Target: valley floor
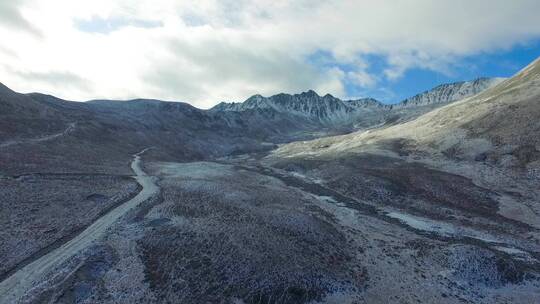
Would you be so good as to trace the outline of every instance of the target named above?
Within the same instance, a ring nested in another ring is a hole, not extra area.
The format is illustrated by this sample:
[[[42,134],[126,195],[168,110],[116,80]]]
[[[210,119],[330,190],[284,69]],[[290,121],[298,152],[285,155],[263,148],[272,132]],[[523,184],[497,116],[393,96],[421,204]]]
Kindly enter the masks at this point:
[[[500,215],[497,207],[499,194],[459,175],[384,155],[362,154],[343,163],[289,160],[277,162],[248,155],[208,162],[181,163],[146,161],[140,166],[135,161],[133,168],[144,189],[138,195],[105,214],[65,244],[18,268],[0,284],[3,303],[41,303],[534,303],[540,296],[540,246],[537,227]],[[10,220],[22,219],[24,215],[14,209],[6,214]],[[62,250],[78,239],[85,240],[74,250]],[[97,189],[94,198],[113,194]],[[107,191],[124,189],[122,184],[112,185]],[[39,231],[34,238],[39,242],[47,231]],[[33,280],[21,281],[18,276],[23,274]],[[1,259],[6,261],[10,254],[4,250]],[[56,261],[41,268],[50,257]],[[44,245],[28,248],[29,254]],[[14,234],[14,238],[34,239]],[[13,290],[11,282],[21,287]],[[98,233],[91,228],[99,225]],[[151,183],[157,178],[157,187]]]

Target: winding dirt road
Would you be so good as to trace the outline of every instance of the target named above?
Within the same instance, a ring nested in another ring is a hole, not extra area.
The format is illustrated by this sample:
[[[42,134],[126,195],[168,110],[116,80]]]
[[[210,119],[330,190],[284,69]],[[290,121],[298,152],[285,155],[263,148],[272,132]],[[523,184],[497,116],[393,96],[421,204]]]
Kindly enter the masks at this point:
[[[21,144],[36,143],[52,140],[59,137],[64,136],[74,131],[76,127],[76,122],[72,122],[74,123],[69,123],[67,127],[64,131],[54,134],[44,136],[36,138],[26,139],[15,140],[9,141],[2,143],[0,143],[0,148],[9,147],[9,146]]]
[[[45,279],[49,273],[82,250],[91,245],[94,241],[102,236],[108,228],[129,211],[159,192],[159,188],[155,183],[153,177],[147,175],[142,169],[140,155],[148,149],[135,154],[131,166],[132,169],[136,175],[136,180],[142,187],[142,191],[132,199],[112,210],[100,218],[74,238],[67,242],[61,246],[27,265],[0,283],[0,304],[9,304],[21,302],[21,298],[30,290]]]

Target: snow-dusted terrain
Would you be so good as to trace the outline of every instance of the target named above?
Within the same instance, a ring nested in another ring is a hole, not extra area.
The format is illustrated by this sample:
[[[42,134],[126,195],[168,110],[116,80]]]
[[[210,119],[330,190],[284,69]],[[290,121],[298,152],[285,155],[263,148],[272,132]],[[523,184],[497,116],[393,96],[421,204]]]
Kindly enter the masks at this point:
[[[301,117],[325,125],[358,125],[367,121],[373,123],[386,121],[397,116],[415,117],[432,108],[426,107],[441,104],[445,104],[475,95],[501,82],[503,78],[480,78],[472,81],[452,83],[442,85],[393,105],[389,105],[372,98],[368,98],[353,100],[342,100],[331,95],[320,96],[312,90],[299,94],[280,94],[269,97],[258,95],[253,96],[241,103],[228,103],[222,102],[210,110],[217,112],[233,112],[274,111],[283,115]]]
[[[118,220],[131,210],[158,193],[159,188],[155,184],[153,178],[147,175],[141,168],[141,155],[145,150],[135,154],[131,166],[136,176],[135,177],[138,183],[142,186],[142,190],[135,197],[110,211],[98,219],[79,234],[58,248],[51,251],[15,272],[0,283],[0,303],[5,304],[15,303],[27,297],[32,299],[31,294],[32,289],[39,285],[47,282],[49,274],[56,269],[59,269],[72,258],[90,247],[95,240],[103,237],[104,233]]]
[[[41,94],[19,94],[0,84],[0,183],[1,187],[0,236],[0,303],[427,303],[535,303],[540,297],[540,86],[540,60],[509,79],[486,79],[443,85],[391,106],[370,98],[346,101],[311,91],[292,95],[254,96],[241,103],[222,103],[207,111],[186,104],[142,99],[127,101],[98,100],[80,104]]]
[[[287,94],[280,94],[269,97],[264,97],[260,95],[256,95],[251,97],[242,103],[220,103],[211,110],[216,111],[228,111],[241,112],[251,110],[271,110],[288,115],[295,115],[318,121],[324,123],[343,124],[350,123],[353,119],[357,118],[358,112],[362,109],[371,111],[384,108],[383,104],[373,99],[369,99],[350,101],[343,101],[331,95],[320,96],[315,92],[311,90],[300,94],[291,95]]]
[[[473,96],[485,90],[498,84],[504,80],[504,78],[479,78],[474,80],[449,84],[445,84],[438,86],[431,90],[421,93],[410,98],[408,98],[396,105],[396,107],[405,107],[452,102]]]

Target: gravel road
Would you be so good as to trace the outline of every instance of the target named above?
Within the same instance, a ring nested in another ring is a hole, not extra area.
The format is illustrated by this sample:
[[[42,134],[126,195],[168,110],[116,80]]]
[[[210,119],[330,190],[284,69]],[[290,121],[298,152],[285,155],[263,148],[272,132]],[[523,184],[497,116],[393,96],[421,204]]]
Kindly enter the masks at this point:
[[[145,150],[135,154],[131,166],[132,169],[136,175],[135,177],[137,181],[142,187],[142,191],[132,199],[112,210],[100,218],[74,238],[67,242],[63,245],[29,264],[12,275],[0,283],[0,304],[9,303],[9,304],[21,302],[22,297],[37,284],[43,281],[51,271],[84,249],[91,245],[94,241],[102,236],[108,228],[129,211],[141,203],[155,195],[159,192],[159,187],[154,183],[154,178],[148,175],[142,170],[140,156]]]
[[[55,134],[47,135],[42,137],[27,139],[14,140],[3,142],[5,143],[0,143],[0,148],[8,147],[14,145],[20,144],[37,143],[51,140],[59,137],[64,136],[74,131],[76,127],[76,122],[72,122],[74,123],[69,123],[67,127],[64,131]]]

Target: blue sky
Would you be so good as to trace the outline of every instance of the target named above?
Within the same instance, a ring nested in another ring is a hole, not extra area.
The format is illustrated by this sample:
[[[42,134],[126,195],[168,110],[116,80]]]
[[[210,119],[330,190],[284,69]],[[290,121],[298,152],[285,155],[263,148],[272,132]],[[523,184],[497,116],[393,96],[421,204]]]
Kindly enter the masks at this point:
[[[440,84],[469,80],[481,77],[510,77],[526,66],[540,56],[540,40],[535,40],[525,44],[516,46],[508,50],[499,50],[495,52],[487,53],[482,53],[477,55],[461,58],[455,62],[451,68],[450,74],[425,69],[415,68],[408,70],[397,80],[393,80],[383,79],[376,88],[370,89],[365,89],[353,84],[348,83],[346,88],[348,96],[372,97],[377,99],[386,103],[395,103],[419,93],[430,89]],[[368,59],[370,66],[369,70],[375,74],[380,75],[385,67],[384,58],[373,56]]]
[[[222,101],[242,101],[256,94],[268,96],[280,93],[297,93],[313,89],[321,95],[329,93],[343,99],[373,97],[391,104],[440,84],[483,77],[509,77],[540,55],[540,0],[388,0],[366,1],[332,0],[264,0],[250,1],[228,0],[173,1],[167,0],[13,0],[0,2],[0,81],[18,92],[40,92],[72,100],[149,98],[187,102],[201,108],[208,108]]]
[[[94,33],[108,34],[122,28],[123,27],[130,26],[142,28],[150,28],[159,27],[163,25],[158,21],[133,19],[121,18],[111,18],[107,19],[94,15],[88,20],[84,19],[80,19],[74,20],[74,26],[83,32]]]

